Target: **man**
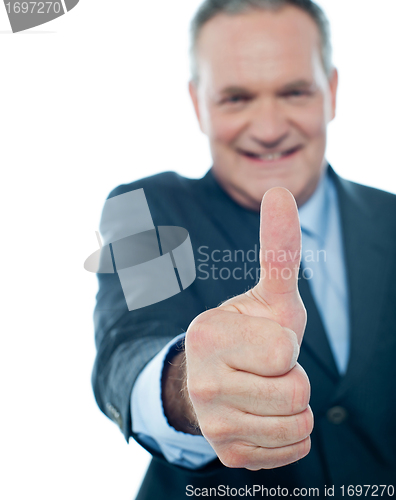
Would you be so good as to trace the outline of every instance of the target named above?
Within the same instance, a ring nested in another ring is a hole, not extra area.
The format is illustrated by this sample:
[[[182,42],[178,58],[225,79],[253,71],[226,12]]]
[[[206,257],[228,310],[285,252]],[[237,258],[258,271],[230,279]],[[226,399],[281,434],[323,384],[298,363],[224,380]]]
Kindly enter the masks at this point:
[[[117,188],[110,197],[143,187],[155,224],[182,226],[189,230],[197,264],[197,279],[188,289],[160,303],[128,313],[117,275],[99,275],[100,287],[95,315],[98,353],[93,374],[94,393],[102,410],[119,424],[127,439],[132,435],[155,456],[137,498],[175,499],[195,496],[307,496],[310,487],[316,497],[359,495],[361,485],[368,485],[365,496],[392,496],[396,471],[396,434],[393,421],[396,410],[394,387],[396,343],[396,271],[393,257],[396,247],[395,196],[339,179],[325,160],[326,128],[335,115],[338,72],[332,65],[327,23],[321,10],[309,0],[206,0],[193,21],[193,77],[189,89],[201,130],[209,137],[214,166],[202,180],[188,180],[169,172]],[[299,276],[300,234],[295,198],[298,207],[302,231],[302,261]]]

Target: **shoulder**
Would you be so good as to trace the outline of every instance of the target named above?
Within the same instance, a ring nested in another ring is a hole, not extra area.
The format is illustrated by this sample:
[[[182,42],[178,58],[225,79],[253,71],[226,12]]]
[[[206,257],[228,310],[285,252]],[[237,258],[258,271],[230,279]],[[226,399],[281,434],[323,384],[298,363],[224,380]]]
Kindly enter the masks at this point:
[[[331,167],[329,173],[330,177],[336,185],[337,191],[347,195],[352,200],[359,203],[372,213],[378,211],[389,209],[396,210],[396,195],[387,191],[361,184],[345,179],[337,174]]]
[[[165,225],[170,224],[183,226],[190,223],[194,216],[202,212],[202,202],[207,198],[205,178],[197,179],[186,178],[174,172],[169,171],[140,179],[130,183],[121,185],[111,191],[108,198],[112,198],[136,190],[143,189],[151,214],[157,225]]]
[[[360,217],[365,217],[368,224],[372,223],[377,226],[378,230],[390,231],[396,237],[396,195],[386,191],[354,182],[344,179],[333,172],[334,180],[336,185],[341,206],[346,211],[352,211],[360,214]]]
[[[366,203],[373,211],[390,208],[396,209],[396,195],[392,193],[372,187],[345,180],[343,179],[343,183],[349,185],[349,191]]]
[[[111,198],[138,189],[144,189],[146,196],[152,195],[161,196],[168,196],[172,194],[181,194],[190,191],[192,188],[199,180],[186,178],[176,173],[177,172],[168,171],[140,179],[127,184],[120,185],[111,191],[108,198]]]

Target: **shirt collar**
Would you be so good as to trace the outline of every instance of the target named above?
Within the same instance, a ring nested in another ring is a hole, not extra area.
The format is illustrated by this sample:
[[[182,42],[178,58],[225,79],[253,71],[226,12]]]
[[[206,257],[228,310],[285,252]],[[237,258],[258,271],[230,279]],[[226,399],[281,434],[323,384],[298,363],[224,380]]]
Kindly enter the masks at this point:
[[[326,172],[321,178],[316,189],[307,202],[302,205],[299,209],[299,215],[302,232],[312,236],[318,237],[324,242],[327,229],[328,200],[329,182],[328,173]]]

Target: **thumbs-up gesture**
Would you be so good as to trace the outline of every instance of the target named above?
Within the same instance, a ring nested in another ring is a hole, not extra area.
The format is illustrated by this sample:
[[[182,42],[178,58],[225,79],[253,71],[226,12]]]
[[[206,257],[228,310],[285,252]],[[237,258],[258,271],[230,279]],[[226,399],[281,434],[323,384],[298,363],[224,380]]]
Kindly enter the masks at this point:
[[[206,311],[193,320],[186,334],[186,366],[187,390],[201,431],[213,448],[224,465],[253,470],[274,468],[289,464],[307,455],[310,449],[310,434],[313,428],[313,416],[309,406],[310,388],[308,377],[297,361],[306,322],[306,312],[298,291],[297,280],[301,249],[301,235],[297,209],[293,196],[285,188],[273,188],[264,195],[261,208],[260,251],[261,277],[259,283],[246,293],[229,300],[216,309]]]

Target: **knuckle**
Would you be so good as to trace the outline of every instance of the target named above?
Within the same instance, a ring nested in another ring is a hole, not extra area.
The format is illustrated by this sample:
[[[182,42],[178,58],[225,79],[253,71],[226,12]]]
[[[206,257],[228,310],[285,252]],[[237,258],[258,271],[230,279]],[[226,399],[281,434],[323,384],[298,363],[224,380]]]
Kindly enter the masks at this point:
[[[209,321],[210,316],[207,314],[209,311],[202,313],[193,320],[188,329],[186,333],[186,337],[185,342],[186,346],[186,350],[199,350],[203,345],[206,349],[210,343],[212,336],[212,327]]]
[[[251,464],[246,452],[243,451],[243,446],[237,445],[232,445],[234,446],[229,446],[222,452],[218,455],[220,460],[226,467],[231,468],[248,468]]]
[[[311,441],[309,437],[294,445],[290,447],[285,447],[285,454],[278,457],[278,463],[274,466],[277,467],[282,466],[293,463],[301,459],[306,456],[309,452],[311,447]]]
[[[311,441],[309,436],[305,439],[297,443],[292,446],[284,448],[285,453],[277,457],[277,462],[275,466],[276,467],[287,465],[295,462],[301,459],[306,456],[309,452],[311,447]]]
[[[313,416],[311,411],[308,409],[296,416],[292,426],[293,430],[292,441],[300,447],[303,442],[309,437],[313,430]]]
[[[307,456],[311,449],[311,441],[310,437],[308,437],[303,441],[301,443],[301,453],[300,458]]]
[[[313,430],[314,426],[314,419],[313,414],[310,408],[308,407],[306,411],[303,413],[304,417],[304,427],[305,433],[304,431],[305,436],[307,436],[311,434]]]
[[[218,309],[211,309],[199,314],[190,324],[187,330],[185,340],[186,352],[191,351],[195,351],[200,353],[205,357],[214,350],[221,348],[224,333],[223,322],[221,317],[220,317]]]
[[[297,414],[302,412],[308,408],[310,397],[310,383],[308,378],[304,371],[300,370],[294,370],[293,384],[292,403],[292,407],[291,409],[293,414]]]
[[[198,377],[192,378],[187,378],[187,387],[190,398],[193,404],[205,404],[213,402],[217,397],[219,393],[219,388],[214,380]]]
[[[277,373],[282,374],[287,373],[290,369],[292,361],[294,357],[295,347],[295,343],[289,335],[280,335],[275,342],[271,353],[271,357],[273,368]]]
[[[207,440],[215,445],[221,446],[231,441],[235,434],[235,430],[229,423],[222,420],[216,420],[209,418],[207,422],[205,418],[200,422],[200,426],[202,431],[204,435]],[[233,448],[227,445],[226,450]]]

